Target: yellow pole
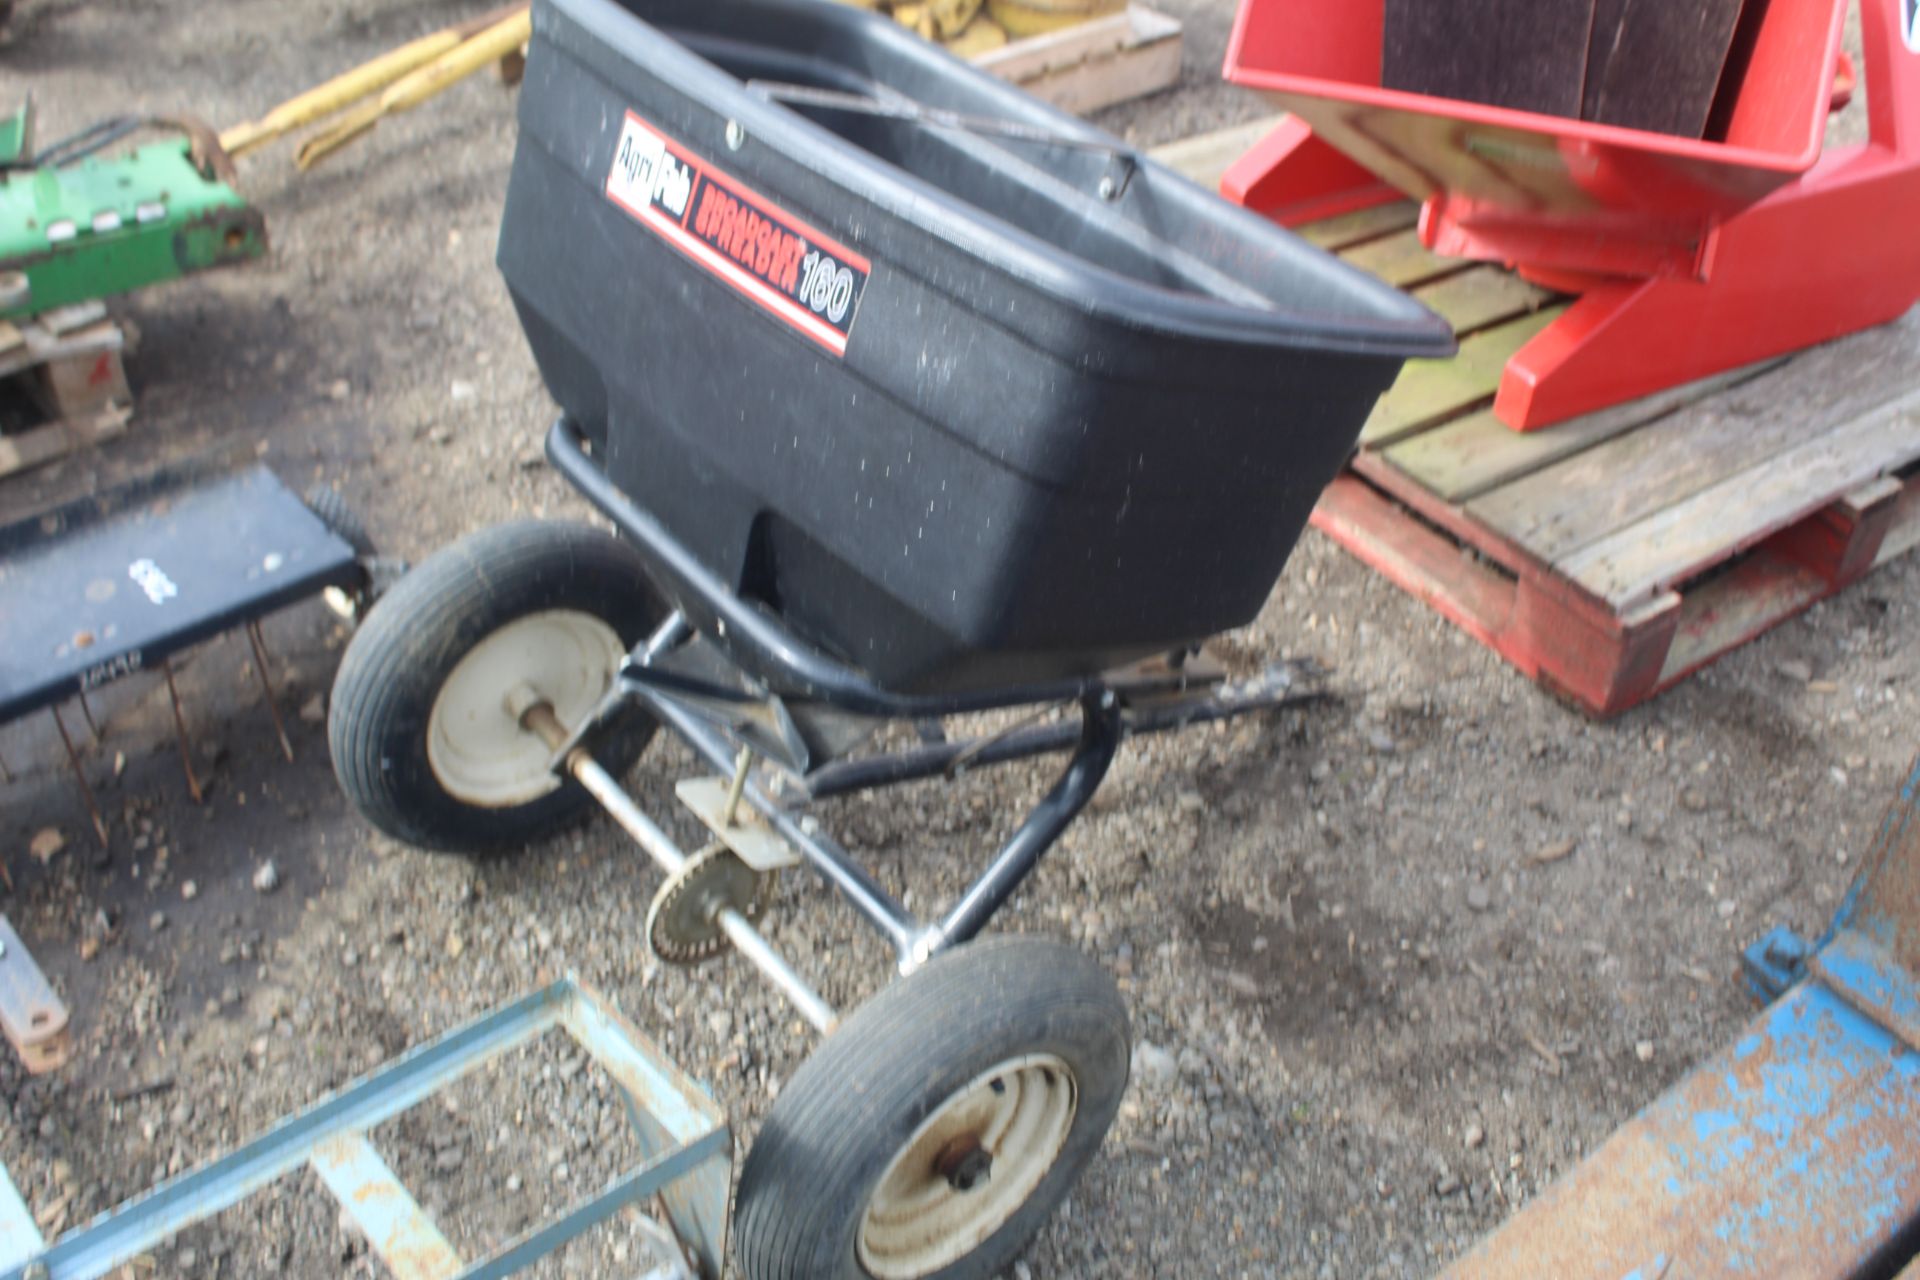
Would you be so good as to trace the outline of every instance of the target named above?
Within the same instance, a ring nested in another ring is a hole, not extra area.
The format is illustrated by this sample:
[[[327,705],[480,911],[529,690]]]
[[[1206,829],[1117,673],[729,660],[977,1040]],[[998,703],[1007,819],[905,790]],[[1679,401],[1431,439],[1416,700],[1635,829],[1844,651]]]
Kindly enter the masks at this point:
[[[220,146],[231,156],[238,156],[347,107],[380,90],[459,47],[478,32],[494,27],[526,9],[525,4],[513,4],[475,19],[426,35],[384,54],[278,106],[258,120],[234,126],[220,134]]]
[[[374,127],[381,117],[411,109],[485,66],[501,61],[524,45],[531,37],[531,18],[528,9],[522,10],[454,47],[390,85],[375,102],[364,104],[345,115],[336,125],[302,143],[296,152],[296,165],[304,171]]]

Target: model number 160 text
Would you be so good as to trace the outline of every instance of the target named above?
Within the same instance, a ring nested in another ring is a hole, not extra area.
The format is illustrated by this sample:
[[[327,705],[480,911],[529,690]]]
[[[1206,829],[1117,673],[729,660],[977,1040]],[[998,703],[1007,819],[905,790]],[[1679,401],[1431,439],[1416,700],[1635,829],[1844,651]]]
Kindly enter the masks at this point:
[[[801,261],[801,277],[795,296],[815,312],[823,315],[836,324],[843,320],[852,301],[855,284],[854,276],[850,268],[811,248]]]

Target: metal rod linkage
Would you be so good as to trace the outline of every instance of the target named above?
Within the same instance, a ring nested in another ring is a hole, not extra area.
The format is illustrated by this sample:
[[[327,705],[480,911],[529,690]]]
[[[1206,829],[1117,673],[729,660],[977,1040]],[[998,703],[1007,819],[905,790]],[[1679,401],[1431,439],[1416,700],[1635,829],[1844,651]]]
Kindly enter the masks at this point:
[[[568,762],[568,768],[575,778],[656,863],[668,875],[677,874],[688,860],[670,838],[631,798],[614,778],[584,751],[576,750]]]
[[[787,962],[752,924],[732,908],[719,911],[716,919],[738,951],[774,983],[807,1021],[823,1034],[830,1034],[838,1026],[838,1013]]]
[[[193,802],[197,805],[204,802],[204,793],[191,761],[189,738],[170,660],[164,660],[162,664],[169,696],[179,752]]]
[[[1031,726],[981,739],[933,741],[912,749],[859,759],[834,761],[810,772],[802,781],[808,798],[817,800],[860,792],[1064,751],[1074,747],[1082,732],[1079,724],[1068,718],[1056,723]],[[1247,684],[1207,691],[1203,696],[1173,698],[1124,707],[1123,732],[1127,736],[1159,733],[1289,705],[1324,696],[1324,689],[1315,682],[1321,670],[1311,662],[1278,662],[1260,676]]]
[[[257,620],[251,620],[245,625],[266,703],[287,763],[293,763],[295,756],[278,707],[268,667],[264,643]]]
[[[887,892],[866,869],[834,841],[813,831],[796,816],[765,793],[756,783],[748,782],[742,797],[765,818],[771,827],[798,850],[816,870],[847,898],[856,911],[889,939],[904,964],[925,927]],[[732,769],[734,758],[732,747],[723,734],[668,698],[636,685],[634,690],[656,717],[675,731],[716,770],[724,774]]]
[[[669,876],[678,873],[688,860],[669,836],[637,805],[616,780],[583,748],[571,751],[565,765],[579,783]],[[810,1024],[824,1034],[831,1032],[838,1024],[838,1013],[827,1003],[744,916],[730,908],[722,908],[714,918],[741,954],[764,973]],[[552,744],[565,742],[569,734],[547,702],[537,700],[518,712],[524,726]],[[517,691],[509,700],[509,710],[526,701],[526,693]]]
[[[910,966],[920,964],[946,948],[970,940],[1011,895],[1094,794],[1109,769],[1123,735],[1122,710],[1117,695],[1110,691],[1087,696],[1082,705],[1083,718],[1078,749],[1062,777],[1004,844],[989,867],[937,925],[932,926],[916,940]]]
[[[110,849],[110,839],[105,822],[58,708],[54,706],[50,709],[84,803],[102,849]]]

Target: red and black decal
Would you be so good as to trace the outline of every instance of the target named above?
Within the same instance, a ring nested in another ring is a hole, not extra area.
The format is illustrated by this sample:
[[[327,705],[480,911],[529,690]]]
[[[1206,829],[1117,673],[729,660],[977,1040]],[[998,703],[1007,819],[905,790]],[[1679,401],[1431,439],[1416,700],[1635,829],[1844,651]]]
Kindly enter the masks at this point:
[[[693,153],[629,110],[605,186],[607,197],[743,296],[835,354],[842,357],[872,268],[870,262]]]

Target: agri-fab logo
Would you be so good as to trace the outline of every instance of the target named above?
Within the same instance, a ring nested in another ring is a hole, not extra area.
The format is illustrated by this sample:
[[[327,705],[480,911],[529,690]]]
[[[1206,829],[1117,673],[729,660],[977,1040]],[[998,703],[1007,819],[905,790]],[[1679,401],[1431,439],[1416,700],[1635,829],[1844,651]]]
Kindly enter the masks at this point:
[[[604,187],[607,197],[742,296],[837,355],[843,355],[871,268],[870,262],[678,144],[630,111]]]

